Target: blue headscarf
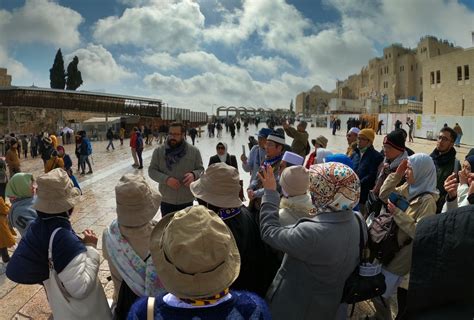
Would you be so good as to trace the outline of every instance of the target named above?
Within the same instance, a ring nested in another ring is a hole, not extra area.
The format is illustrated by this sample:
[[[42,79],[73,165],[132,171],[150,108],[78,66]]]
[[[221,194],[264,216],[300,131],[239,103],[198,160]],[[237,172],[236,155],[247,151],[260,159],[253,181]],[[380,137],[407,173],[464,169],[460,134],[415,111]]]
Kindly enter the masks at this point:
[[[437,185],[437,177],[436,168],[432,159],[428,154],[418,153],[407,158],[411,167],[412,167],[415,183],[409,186],[409,190],[408,199],[410,201],[419,195],[428,192],[434,194],[440,194],[436,187]]]
[[[468,157],[467,156],[465,160],[468,161],[471,167],[471,173],[473,173],[474,171],[474,155],[472,155]]]
[[[346,155],[341,153],[337,154],[335,154],[326,156],[325,160],[327,161],[325,162],[336,162],[344,164],[348,166],[352,169],[354,167],[352,159]]]

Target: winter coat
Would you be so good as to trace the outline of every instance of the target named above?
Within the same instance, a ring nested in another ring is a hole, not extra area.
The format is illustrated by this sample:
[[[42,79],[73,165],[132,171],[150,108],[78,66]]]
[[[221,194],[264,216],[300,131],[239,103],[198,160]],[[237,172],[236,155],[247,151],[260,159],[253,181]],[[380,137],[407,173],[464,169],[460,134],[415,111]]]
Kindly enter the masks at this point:
[[[302,132],[292,127],[289,127],[284,129],[286,133],[288,136],[293,138],[293,143],[292,141],[291,148],[292,152],[293,152],[303,157],[303,158],[307,156],[306,152],[308,144],[308,140],[309,136],[307,132],[306,131]]]
[[[45,166],[45,173],[47,173],[52,170],[57,168],[61,168],[64,169],[64,162],[63,158],[59,157],[51,157],[47,162]]]
[[[273,319],[277,320],[282,319],[334,319],[341,300],[344,284],[349,275],[354,271],[359,259],[359,225],[353,212],[349,211],[330,212],[319,214],[310,219],[300,219],[296,225],[284,227],[280,226],[278,213],[280,197],[277,191],[265,190],[260,213],[261,236],[264,241],[274,248],[286,252],[282,264],[267,293],[266,299],[269,304]]]
[[[367,148],[367,150],[361,156],[360,150],[356,150],[353,154],[352,159],[354,163],[354,170],[357,174],[360,180],[361,187],[360,200],[360,204],[365,204],[368,196],[369,191],[374,187],[377,177],[377,173],[379,165],[383,161],[383,157],[380,153],[376,151],[372,145]]]
[[[453,147],[446,153],[442,154],[436,149],[429,155],[433,160],[435,164],[437,172],[437,188],[440,192],[440,197],[437,204],[437,213],[441,212],[444,204],[447,193],[444,187],[444,183],[448,176],[452,174],[454,169],[455,163],[457,161],[456,156],[456,151]]]
[[[52,146],[55,150],[56,149],[58,145],[58,141],[56,136],[55,135],[51,135],[49,136],[52,142]]]
[[[15,172],[15,173],[20,171],[20,160],[18,156],[17,148],[13,148],[11,147],[6,153],[5,160],[7,164],[10,171],[11,172]]]
[[[226,160],[225,163],[237,169],[238,171],[238,167],[236,157],[233,155],[227,154]],[[220,163],[221,161],[218,155],[215,155],[210,158],[208,165],[209,166],[216,163]]]
[[[281,226],[285,226],[292,225],[298,222],[299,219],[304,218],[310,218],[314,216],[310,214],[310,210],[314,207],[312,203],[310,195],[306,193],[306,194],[285,198],[287,197],[282,197],[280,203],[279,218]]]
[[[409,273],[411,264],[413,243],[406,243],[414,238],[417,224],[421,219],[436,213],[436,202],[439,196],[436,194],[423,194],[410,201],[408,209],[404,212],[397,208],[394,217],[394,222],[399,226],[397,237],[399,246],[403,246],[386,268],[388,271],[400,276],[403,276]],[[408,199],[409,186],[407,182],[397,188],[397,186],[404,177],[395,173],[391,173],[386,179],[380,190],[379,197],[384,203],[388,202],[389,195],[393,192],[396,192]]]
[[[166,180],[170,177],[173,177],[183,182],[184,174],[192,172],[195,180],[199,179],[204,170],[200,150],[184,141],[182,142],[185,143],[186,152],[185,156],[172,166],[171,170],[167,168],[166,161],[165,150],[166,144],[160,145],[154,150],[148,171],[150,178],[159,183],[159,190],[162,195],[162,201],[168,203],[177,205],[192,202],[194,197],[189,188],[181,184],[178,190],[174,190],[166,184]]]
[[[19,198],[14,200],[11,207],[8,217],[10,225],[15,228],[19,231],[23,238],[28,228],[33,221],[37,218],[37,214],[36,210],[32,207],[36,198],[30,197],[32,198]]]
[[[10,208],[10,206],[4,202],[3,198],[0,198],[0,248],[8,248],[14,246],[16,242],[15,237],[16,233],[13,231],[9,225],[7,218]]]
[[[458,208],[459,207],[467,206],[470,204],[468,200],[468,196],[469,186],[466,184],[461,184],[458,186],[457,193],[457,198],[450,201],[449,196],[446,196],[446,201],[444,205],[443,206],[442,213],[447,212]]]
[[[471,319],[474,314],[474,260],[471,255],[474,250],[474,205],[470,205],[449,212],[427,217],[420,222],[417,227],[413,247],[413,258],[410,282],[407,300],[407,307],[408,319]]]
[[[128,241],[130,245],[137,254],[142,260],[146,259],[150,252],[150,236],[157,222],[152,220],[148,223],[142,226],[138,227],[127,227],[119,225],[120,232],[124,238]],[[114,285],[113,300],[116,304],[121,284],[123,280],[119,272],[111,260],[107,251],[107,246],[105,245],[107,229],[105,229],[102,236],[102,252],[104,257],[108,262],[109,267]]]

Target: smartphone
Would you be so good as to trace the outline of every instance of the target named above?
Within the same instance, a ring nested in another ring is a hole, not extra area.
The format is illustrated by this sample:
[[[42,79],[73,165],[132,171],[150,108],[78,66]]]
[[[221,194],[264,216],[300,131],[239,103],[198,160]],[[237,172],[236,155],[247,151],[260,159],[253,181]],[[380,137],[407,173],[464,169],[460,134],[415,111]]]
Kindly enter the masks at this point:
[[[245,157],[246,156],[245,145],[242,145],[242,153]]]
[[[393,192],[389,195],[389,200],[397,207],[401,210],[404,211],[406,211],[407,210],[409,206],[409,202],[403,197],[400,194]]]
[[[455,160],[454,168],[453,171],[456,175],[456,179],[459,184],[459,176],[460,166],[460,162],[457,160]]]

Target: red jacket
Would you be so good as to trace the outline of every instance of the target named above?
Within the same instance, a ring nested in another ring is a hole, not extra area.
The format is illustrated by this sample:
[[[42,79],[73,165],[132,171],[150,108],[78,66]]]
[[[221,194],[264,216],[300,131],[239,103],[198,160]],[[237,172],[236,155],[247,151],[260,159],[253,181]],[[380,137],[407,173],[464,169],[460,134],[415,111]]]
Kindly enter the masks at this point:
[[[137,136],[135,131],[133,131],[131,135],[130,142],[130,147],[132,148],[136,148],[136,144]]]
[[[316,152],[317,151],[315,151],[311,153],[308,158],[305,166],[307,170],[308,169],[309,169],[311,165],[315,164]]]

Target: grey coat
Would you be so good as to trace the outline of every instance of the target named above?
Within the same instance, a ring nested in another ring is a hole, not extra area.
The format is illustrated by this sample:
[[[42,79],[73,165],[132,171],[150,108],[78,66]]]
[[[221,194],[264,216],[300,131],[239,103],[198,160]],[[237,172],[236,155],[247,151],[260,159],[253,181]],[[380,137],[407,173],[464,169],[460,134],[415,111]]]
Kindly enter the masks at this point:
[[[261,231],[262,239],[275,249],[285,252],[283,262],[266,295],[266,299],[269,304],[273,319],[283,319],[287,320],[296,319],[314,319],[331,320],[335,318],[340,302],[345,281],[354,270],[358,263],[359,257],[359,227],[355,215],[350,211],[342,211],[319,214],[310,219],[300,219],[297,224],[293,226],[281,227],[278,214],[279,195],[276,191],[265,190],[260,216]]]
[[[189,186],[187,187],[182,184],[177,191],[167,186],[166,181],[169,177],[173,177],[182,182],[184,174],[191,172],[194,174],[195,180],[199,179],[204,170],[200,150],[184,141],[182,142],[186,144],[186,152],[185,156],[172,166],[172,170],[169,170],[166,165],[165,156],[165,145],[160,145],[154,150],[148,172],[151,179],[159,183],[159,190],[162,195],[162,202],[164,202],[176,205],[192,202],[195,199],[190,190]]]

